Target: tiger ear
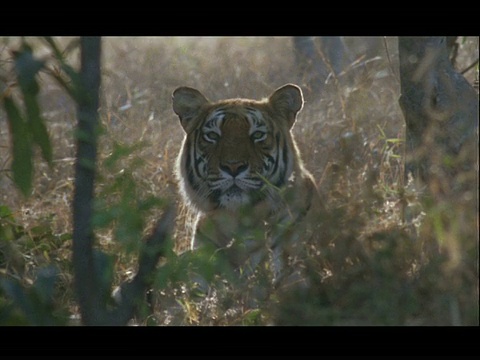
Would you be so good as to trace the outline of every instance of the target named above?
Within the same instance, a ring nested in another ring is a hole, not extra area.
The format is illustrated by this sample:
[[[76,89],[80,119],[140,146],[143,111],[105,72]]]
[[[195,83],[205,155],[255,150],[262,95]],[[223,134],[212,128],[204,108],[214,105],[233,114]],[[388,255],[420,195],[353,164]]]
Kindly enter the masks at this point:
[[[302,109],[304,101],[303,96],[301,89],[297,86],[293,84],[286,84],[275,91],[271,94],[269,98],[269,102],[275,110],[284,116],[288,121],[288,125],[290,129],[295,122],[296,116],[298,112]]]
[[[173,108],[174,111],[179,117],[181,124],[185,131],[190,132],[193,128],[193,121],[201,109],[203,105],[210,103],[207,98],[197,90],[189,87],[179,87],[174,91],[172,96]]]

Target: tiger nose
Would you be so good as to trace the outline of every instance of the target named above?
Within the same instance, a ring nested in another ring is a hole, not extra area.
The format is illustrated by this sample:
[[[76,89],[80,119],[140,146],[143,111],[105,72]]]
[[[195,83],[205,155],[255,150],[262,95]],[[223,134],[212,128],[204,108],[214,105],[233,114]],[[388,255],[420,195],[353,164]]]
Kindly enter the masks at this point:
[[[228,163],[224,163],[220,164],[220,169],[225,172],[234,177],[238,176],[241,173],[247,170],[248,166],[249,165],[245,162],[226,162]]]

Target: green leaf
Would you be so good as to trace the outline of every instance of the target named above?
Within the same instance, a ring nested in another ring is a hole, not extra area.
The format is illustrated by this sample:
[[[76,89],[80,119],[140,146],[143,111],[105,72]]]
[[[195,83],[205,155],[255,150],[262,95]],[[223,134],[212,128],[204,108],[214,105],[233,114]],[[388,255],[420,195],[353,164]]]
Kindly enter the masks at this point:
[[[13,219],[12,212],[12,211],[9,207],[4,205],[0,205],[0,219],[5,218]]]
[[[380,132],[382,140],[383,139],[387,138],[386,137],[385,133],[381,127],[379,127],[381,126],[377,124],[377,127]]]
[[[148,211],[153,208],[158,207],[164,206],[166,203],[165,201],[154,196],[150,196],[146,198],[146,199],[138,201],[138,210],[141,211]]]
[[[63,55],[62,53],[56,44],[53,38],[49,36],[45,36],[47,37],[43,37],[43,38],[50,46],[53,51],[54,51],[55,57],[57,57],[57,59],[63,59]]]
[[[44,37],[45,40],[50,46],[53,51],[55,56],[60,63],[61,68],[63,72],[67,74],[71,81],[72,86],[68,86],[64,80],[59,76],[54,76],[57,80],[69,93],[77,102],[86,95],[82,90],[83,89],[81,79],[79,73],[74,70],[70,65],[66,63],[64,59],[64,54],[60,50],[53,39],[50,37]],[[68,46],[65,52],[68,52]]]
[[[130,146],[121,144],[115,141],[113,144],[113,149],[110,155],[105,159],[104,164],[105,167],[111,168],[116,165],[119,160],[127,157],[131,155],[136,151],[146,148],[146,144],[141,142]]]
[[[27,43],[23,43],[20,51],[15,53],[14,57],[15,59],[15,70],[17,74],[18,82],[23,93],[28,93],[32,95],[36,95],[39,91],[39,87],[35,78],[37,73],[44,67],[44,62],[34,58],[33,53],[31,48]]]
[[[261,324],[261,316],[262,314],[260,309],[253,309],[248,311],[243,315],[242,324],[248,326],[257,325]]]
[[[32,145],[26,122],[22,117],[18,108],[13,100],[9,97],[4,97],[4,104],[8,119],[12,142],[13,154],[12,168],[14,181],[17,186],[25,196],[29,195],[31,190],[33,173],[32,156]]]
[[[386,139],[386,142],[395,144],[397,143],[401,143],[405,140],[398,138],[393,138],[389,139]]]
[[[96,275],[98,280],[99,292],[105,301],[110,297],[114,276],[114,267],[115,261],[114,256],[105,253],[99,250],[94,249],[93,256],[94,254],[94,263]]]
[[[59,71],[52,70],[50,73],[53,77],[64,89],[69,95],[72,99],[76,99],[77,97],[76,90],[68,83],[63,79],[61,73],[60,75]]]
[[[38,295],[42,302],[46,304],[51,303],[54,297],[55,283],[59,275],[59,271],[56,267],[52,266],[48,266],[39,270],[36,280],[33,286]]]
[[[55,282],[59,273],[52,265],[39,271],[37,279],[32,287],[23,287],[18,279],[0,279],[0,286],[8,297],[13,301],[13,306],[22,312],[28,324],[35,325],[62,325],[66,320],[57,316],[54,312],[53,298],[54,299]]]
[[[119,211],[118,207],[114,206],[107,208],[102,208],[103,204],[101,205],[97,203],[95,205],[95,211],[92,218],[92,224],[94,228],[99,229],[105,228],[118,218]]]
[[[20,51],[15,54],[15,68],[17,75],[18,81],[24,100],[26,110],[28,130],[32,135],[33,140],[41,149],[43,158],[50,164],[52,160],[52,149],[49,137],[42,117],[41,116],[37,98],[38,93],[40,88],[37,82],[36,77],[37,73],[44,67],[44,62],[34,58],[32,50],[28,44],[23,43]]]
[[[24,94],[25,103],[27,112],[27,123],[33,140],[41,149],[43,158],[51,165],[52,161],[52,149],[48,133],[43,119],[40,114],[40,111],[36,97],[29,94]]]
[[[27,316],[34,313],[34,311],[30,300],[26,294],[25,289],[19,284],[18,280],[12,279],[0,279],[0,285],[3,289],[6,295],[12,299],[17,307],[21,309]]]

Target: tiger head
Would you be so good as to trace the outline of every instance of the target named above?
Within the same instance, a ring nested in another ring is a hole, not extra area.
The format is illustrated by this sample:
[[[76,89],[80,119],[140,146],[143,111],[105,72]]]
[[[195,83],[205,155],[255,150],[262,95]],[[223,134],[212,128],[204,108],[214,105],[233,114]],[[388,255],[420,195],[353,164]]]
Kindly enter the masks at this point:
[[[289,83],[273,92],[268,98],[260,101],[245,99],[229,99],[216,102],[211,102],[197,90],[187,87],[180,87],[173,92],[173,109],[178,116],[186,134],[177,163],[177,173],[184,198],[192,205],[205,212],[217,209],[225,209],[235,212],[242,206],[255,204],[269,198],[273,201],[275,188],[280,188],[285,185],[295,169],[299,160],[298,153],[290,131],[295,122],[297,114],[303,106],[303,96],[300,88]]]

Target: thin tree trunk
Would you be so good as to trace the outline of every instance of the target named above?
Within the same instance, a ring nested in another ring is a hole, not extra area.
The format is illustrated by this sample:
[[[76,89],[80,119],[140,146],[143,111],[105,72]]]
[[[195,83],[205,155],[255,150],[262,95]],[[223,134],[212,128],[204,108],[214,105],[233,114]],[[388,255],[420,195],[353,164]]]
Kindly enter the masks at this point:
[[[101,80],[100,71],[101,41],[100,37],[82,37],[80,41],[81,47],[81,61],[80,80],[82,88],[79,92],[77,117],[78,115],[77,138],[77,154],[75,168],[75,189],[73,203],[73,262],[75,277],[75,286],[83,324],[88,325],[101,323],[101,316],[103,308],[99,296],[93,256],[94,235],[92,225],[95,170],[97,151],[98,108],[99,104],[99,89]]]
[[[348,52],[340,36],[328,36],[316,38],[305,36],[293,37],[293,42],[297,72],[305,91],[305,95],[307,98],[311,95],[318,98],[323,90],[330,76],[334,76],[329,82],[339,81],[344,82],[349,82],[353,79],[347,79],[340,77],[341,74],[351,62]]]
[[[302,36],[293,37],[293,43],[295,51],[295,56],[298,73],[303,82],[307,88],[307,92],[313,92],[315,93],[323,90],[327,78],[330,72],[328,67],[322,59],[320,54],[315,45],[314,39],[312,37]]]
[[[92,225],[95,172],[97,149],[99,94],[101,78],[101,39],[97,37],[81,37],[81,53],[80,88],[78,99],[77,156],[75,167],[75,190],[73,202],[73,261],[75,280],[75,288],[79,304],[82,324],[87,325],[125,325],[134,316],[135,310],[145,297],[146,290],[151,287],[154,279],[153,274],[159,259],[165,252],[166,241],[172,231],[175,215],[175,210],[174,206],[168,206],[150,236],[143,241],[139,256],[138,270],[132,281],[120,284],[119,302],[117,307],[111,310],[107,308],[106,300],[99,291],[100,287],[100,269],[96,269],[94,257],[94,234]]]
[[[329,66],[336,76],[340,76],[339,75],[351,61],[348,55],[348,52],[340,36],[324,36],[320,38],[321,46],[322,51],[324,56],[329,63]]]

